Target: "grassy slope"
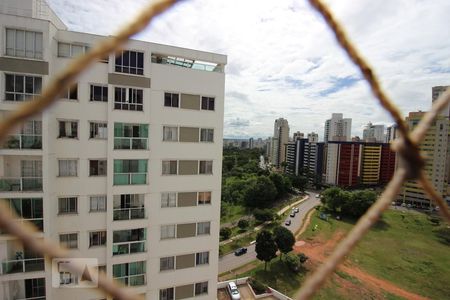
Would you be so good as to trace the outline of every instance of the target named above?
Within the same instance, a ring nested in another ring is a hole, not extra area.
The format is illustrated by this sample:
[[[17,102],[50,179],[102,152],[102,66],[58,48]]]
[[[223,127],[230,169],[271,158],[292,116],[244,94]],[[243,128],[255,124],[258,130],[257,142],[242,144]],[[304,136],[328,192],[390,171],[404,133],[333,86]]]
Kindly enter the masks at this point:
[[[353,263],[369,273],[392,282],[397,285],[415,293],[435,299],[450,299],[450,292],[448,285],[450,274],[450,246],[440,241],[436,236],[434,232],[438,227],[431,224],[426,215],[419,213],[403,213],[396,211],[389,211],[383,215],[383,221],[377,224],[354,250],[349,257]],[[335,220],[330,218],[328,222],[320,220],[315,214],[309,227],[302,237],[306,239],[316,238],[327,239],[338,229],[346,231],[351,228],[352,222]],[[333,288],[328,285],[323,291],[324,295],[329,295]],[[314,225],[318,225],[318,229],[313,232]],[[319,299],[326,299],[320,295]],[[443,223],[440,227],[447,226]]]

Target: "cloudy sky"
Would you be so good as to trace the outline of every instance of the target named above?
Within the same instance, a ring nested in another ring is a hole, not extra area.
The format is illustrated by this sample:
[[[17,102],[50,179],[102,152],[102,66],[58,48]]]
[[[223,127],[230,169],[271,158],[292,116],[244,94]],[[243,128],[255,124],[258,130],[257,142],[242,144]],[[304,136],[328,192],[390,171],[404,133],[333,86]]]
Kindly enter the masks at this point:
[[[192,0],[182,2],[169,12],[157,18],[146,31],[138,35],[137,39],[220,53],[229,56],[226,71],[225,120],[224,133],[226,137],[266,137],[272,134],[274,120],[280,116],[288,119],[291,131],[318,132],[322,140],[325,120],[330,117],[332,112],[340,112],[353,119],[352,135],[362,135],[362,129],[367,122],[390,125],[392,121],[387,114],[376,105],[366,83],[335,42],[333,37],[320,18],[309,6],[305,0]],[[431,86],[450,84],[450,33],[449,26],[450,1],[446,0],[327,0],[330,6],[362,53],[369,61],[381,79],[383,86],[405,114],[410,111],[427,110],[431,103]],[[112,34],[143,7],[147,0],[48,0],[50,5],[71,30],[107,35]]]

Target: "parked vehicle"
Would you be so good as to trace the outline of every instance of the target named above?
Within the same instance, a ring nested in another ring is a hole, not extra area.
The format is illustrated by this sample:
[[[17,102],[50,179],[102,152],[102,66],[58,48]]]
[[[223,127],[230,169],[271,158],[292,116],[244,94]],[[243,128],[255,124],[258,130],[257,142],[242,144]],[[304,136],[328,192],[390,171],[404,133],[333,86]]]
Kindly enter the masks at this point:
[[[299,208],[297,207],[295,207],[294,210],[295,213],[298,213],[299,212]]]
[[[247,248],[243,247],[241,248],[240,248],[236,250],[235,250],[234,254],[236,255],[234,256],[239,256],[244,254],[247,253]]]
[[[315,196],[316,198],[320,198],[320,194],[316,194]]]
[[[295,217],[296,213],[295,215],[295,212],[291,212],[290,215],[290,217]]]
[[[291,225],[291,220],[289,219],[285,221],[285,225],[287,226]]]
[[[239,300],[241,299],[239,290],[234,282],[229,282],[227,286],[227,289],[230,295],[232,300]]]

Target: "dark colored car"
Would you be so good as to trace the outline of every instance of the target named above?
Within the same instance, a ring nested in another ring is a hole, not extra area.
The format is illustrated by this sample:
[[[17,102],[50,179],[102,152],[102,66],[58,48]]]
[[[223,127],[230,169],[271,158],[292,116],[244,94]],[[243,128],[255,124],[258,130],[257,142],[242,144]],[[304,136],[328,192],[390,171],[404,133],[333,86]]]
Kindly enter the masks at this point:
[[[295,212],[291,212],[290,217],[295,217]]]
[[[235,250],[234,254],[237,256],[243,255],[243,254],[247,253],[247,248],[242,247],[244,248],[240,248],[236,250]]]

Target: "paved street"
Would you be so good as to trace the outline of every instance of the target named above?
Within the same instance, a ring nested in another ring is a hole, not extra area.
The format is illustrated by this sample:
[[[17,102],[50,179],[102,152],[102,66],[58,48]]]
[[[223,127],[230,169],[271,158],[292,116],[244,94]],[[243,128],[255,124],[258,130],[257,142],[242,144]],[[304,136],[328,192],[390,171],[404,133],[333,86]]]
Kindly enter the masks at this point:
[[[232,270],[236,268],[252,261],[256,259],[255,244],[247,246],[248,252],[241,256],[236,256],[232,253],[219,258],[219,274],[228,271]],[[303,218],[309,210],[320,203],[319,199],[315,197],[316,193],[312,192],[306,192],[309,194],[309,198],[298,206],[299,207],[299,211],[294,218],[287,216],[287,219],[291,219],[292,223],[288,226],[284,226],[284,219],[282,225],[294,233],[301,227]]]

